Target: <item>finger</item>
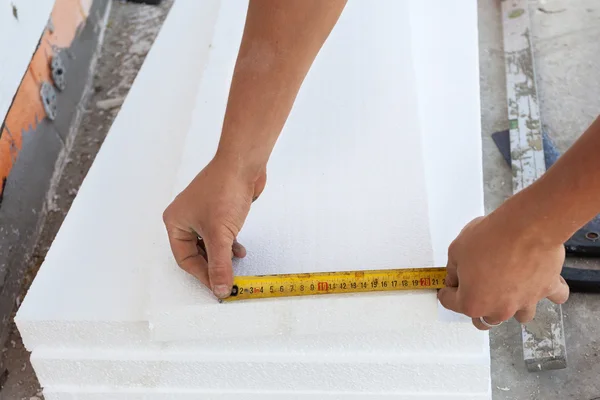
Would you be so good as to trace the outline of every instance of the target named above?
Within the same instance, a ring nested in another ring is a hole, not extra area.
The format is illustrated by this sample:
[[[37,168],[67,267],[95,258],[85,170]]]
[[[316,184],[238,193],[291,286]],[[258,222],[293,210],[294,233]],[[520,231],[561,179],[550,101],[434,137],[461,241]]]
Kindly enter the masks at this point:
[[[514,318],[519,322],[523,324],[530,322],[534,319],[536,312],[536,304],[535,303],[534,305],[527,307],[516,312]]]
[[[460,233],[463,233],[464,231],[480,222],[480,221],[485,218],[482,216],[480,216],[475,218],[466,224],[463,228]]]
[[[243,258],[246,256],[247,252],[244,246],[235,240],[232,247],[233,256],[237,258]]]
[[[482,322],[480,318],[472,318],[472,322],[475,327],[480,330],[485,331],[491,329],[492,327],[486,325]],[[505,322],[506,319],[500,319],[492,317],[484,317],[483,319],[490,325],[499,325],[500,323]]]
[[[565,280],[560,275],[558,281],[554,287],[551,293],[547,298],[551,301],[557,304],[563,304],[568,300],[570,292],[569,287]]]
[[[479,319],[480,318],[472,318],[472,322],[475,327],[479,330],[484,331],[489,330],[490,328],[484,325]]]
[[[455,263],[451,261],[451,257],[450,253],[448,257],[449,257],[446,269],[447,274],[445,278],[445,286],[450,287],[457,287],[459,286],[459,282],[457,272],[457,267]]]
[[[515,315],[515,311],[511,311],[511,309],[507,309],[506,311],[496,313],[489,316],[483,317],[484,321],[488,323],[488,325],[499,325],[504,322],[508,321],[510,319]],[[472,318],[473,324],[478,329],[482,331],[490,330],[494,326],[488,326],[482,322],[480,318]]]
[[[208,271],[208,265],[206,260],[203,256],[201,249],[197,246],[198,240],[197,236],[194,232],[188,231],[178,228],[167,228],[167,231],[172,252],[177,263],[182,269],[198,279],[205,285],[209,286]]]
[[[456,241],[453,241],[448,248],[447,263],[446,267],[447,273],[445,280],[445,286],[450,287],[458,287],[459,283],[457,271],[457,264],[456,260],[457,246]]]
[[[232,260],[232,249],[234,240],[225,234],[217,234],[209,237],[204,237],[207,250],[208,260],[208,272],[211,288],[214,294],[219,298],[224,298],[230,296],[233,281]]]
[[[462,313],[461,307],[460,307],[458,299],[458,287],[447,287],[439,290],[438,295],[438,299],[444,308],[458,313]]]
[[[478,318],[472,318],[472,322],[475,327],[479,330],[484,331],[491,329],[491,328],[482,323],[480,319]],[[490,323],[487,318],[486,317],[486,321],[489,323]]]

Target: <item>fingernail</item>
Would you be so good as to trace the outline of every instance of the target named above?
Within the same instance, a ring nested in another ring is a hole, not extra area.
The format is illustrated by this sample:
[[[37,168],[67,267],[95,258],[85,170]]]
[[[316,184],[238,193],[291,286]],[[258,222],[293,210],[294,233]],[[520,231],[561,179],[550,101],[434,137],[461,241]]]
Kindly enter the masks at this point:
[[[224,298],[228,297],[231,293],[231,289],[226,285],[215,285],[213,289],[213,292],[217,298]]]

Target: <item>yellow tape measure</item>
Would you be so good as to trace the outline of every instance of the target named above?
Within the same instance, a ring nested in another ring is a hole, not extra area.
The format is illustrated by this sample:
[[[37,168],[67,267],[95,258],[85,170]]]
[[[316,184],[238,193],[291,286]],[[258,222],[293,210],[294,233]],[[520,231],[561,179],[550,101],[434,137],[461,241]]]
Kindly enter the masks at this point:
[[[445,287],[446,268],[416,268],[412,269],[399,269],[337,272],[310,273],[250,276],[239,276],[235,277],[231,296],[222,301],[228,302],[251,299],[298,296],[365,292],[393,291],[423,289],[437,289]]]

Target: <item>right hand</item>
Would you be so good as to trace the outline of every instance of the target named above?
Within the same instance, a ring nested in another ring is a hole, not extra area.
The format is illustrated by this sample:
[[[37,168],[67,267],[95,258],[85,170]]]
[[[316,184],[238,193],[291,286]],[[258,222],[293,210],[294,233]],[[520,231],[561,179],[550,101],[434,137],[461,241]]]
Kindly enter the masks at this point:
[[[449,247],[447,268],[446,287],[439,291],[438,298],[445,308],[470,316],[475,327],[481,330],[488,330],[489,326],[485,325],[480,318],[493,325],[504,322],[514,316],[517,321],[524,323],[530,322],[535,316],[537,303],[545,297],[557,304],[565,303],[569,296],[569,287],[560,275],[565,258],[565,249],[561,242],[546,241],[539,239],[544,236],[528,231],[536,226],[528,225],[525,230],[519,228],[522,220],[515,210],[514,199],[508,201],[488,216],[475,219],[469,222]],[[517,204],[521,210],[526,208]]]
[[[236,239],[245,221],[253,201],[257,199],[266,185],[266,168],[260,168],[257,173],[249,173],[233,163],[216,156],[173,201],[163,213],[163,218],[168,234],[172,252],[178,265],[184,270],[195,277],[212,290],[216,297],[224,298],[230,295],[233,282],[232,257],[240,258],[246,256],[246,250]]]

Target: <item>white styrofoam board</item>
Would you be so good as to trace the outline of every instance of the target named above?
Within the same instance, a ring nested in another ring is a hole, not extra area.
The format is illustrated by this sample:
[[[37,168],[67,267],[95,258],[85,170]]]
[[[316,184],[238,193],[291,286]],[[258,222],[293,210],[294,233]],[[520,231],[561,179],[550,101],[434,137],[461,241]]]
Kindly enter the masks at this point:
[[[0,26],[2,30],[0,37],[0,123],[4,120],[19,86],[28,68],[29,64],[43,33],[51,14],[54,0],[39,0],[35,1],[23,0],[0,0]],[[13,7],[16,8],[17,18],[13,14]]]
[[[173,192],[172,184],[178,175],[179,185],[185,183],[185,174],[192,173],[188,167],[177,172],[184,140],[188,148],[198,139],[192,135],[184,138],[189,126],[200,75],[206,60],[207,49],[219,2],[206,3],[176,2],[163,31],[169,35],[161,33],[127,101],[91,171],[54,245],[19,314],[18,322],[29,348],[44,344],[59,346],[74,346],[73,341],[79,344],[90,366],[102,364],[102,358],[97,352],[106,353],[106,348],[117,344],[122,345],[116,351],[129,358],[121,360],[126,363],[134,362],[128,350],[140,348],[146,359],[150,358],[145,368],[150,369],[172,356],[154,350],[161,344],[148,344],[144,312],[146,301],[144,293],[148,271],[169,264],[173,267],[160,220],[160,214]],[[240,347],[254,341],[264,345],[270,342],[276,345],[270,348],[272,357],[283,354],[290,363],[289,349],[294,348],[301,352],[305,350],[302,345],[313,345],[316,350],[310,357],[320,353],[328,356],[344,356],[361,337],[371,344],[365,347],[366,352],[380,353],[388,350],[382,343],[394,347],[393,331],[404,333],[414,328],[421,340],[416,341],[414,336],[407,339],[412,341],[390,352],[392,356],[403,355],[407,365],[422,357],[431,365],[451,364],[445,371],[452,374],[452,364],[461,364],[461,351],[471,349],[464,339],[457,347],[451,347],[453,338],[461,338],[461,333],[470,336],[477,345],[473,349],[472,357],[479,365],[474,368],[482,374],[476,383],[482,387],[489,383],[489,355],[487,349],[487,335],[476,332],[469,326],[448,324],[446,328],[441,328],[430,305],[435,305],[435,296],[431,293],[396,294],[393,306],[386,295],[361,296],[359,302],[382,302],[384,312],[372,325],[375,329],[384,328],[384,334],[378,337],[379,332],[366,332],[353,328],[346,338],[339,336],[339,346],[334,346],[332,338],[342,332],[326,322],[327,308],[335,309],[337,301],[352,302],[355,296],[330,298],[326,300],[300,299],[308,304],[319,301],[309,308],[290,304],[291,299],[281,300],[284,310],[274,315],[285,324],[263,328],[255,325],[253,333],[263,333],[263,337],[256,338],[234,331],[228,339],[221,312],[224,308],[216,308],[213,300],[208,304],[214,317],[219,319],[221,328],[210,330],[209,320],[191,327],[192,337],[199,337],[215,344],[213,351]],[[48,369],[60,376],[81,363],[81,357],[69,357],[67,350],[57,350],[55,358],[49,358],[48,353],[34,349],[34,358],[43,363],[56,361],[65,367],[48,363]],[[177,306],[188,292],[176,289],[165,300],[166,311],[175,310],[178,323],[194,315]],[[455,354],[448,350],[439,356],[427,356],[427,339],[435,331],[449,332],[456,326],[456,333],[436,338],[436,345],[457,349]],[[427,172],[427,149],[418,152],[424,137],[415,142],[413,160],[421,159],[425,172],[416,167],[414,173],[427,180],[433,178]],[[472,102],[477,83],[476,77],[471,77],[465,81],[466,88],[453,103],[463,100]],[[317,142],[301,143],[294,142],[292,137],[292,142],[281,141],[276,150],[296,145],[316,152],[315,157],[319,156]],[[308,311],[323,308],[315,329],[309,328],[315,319],[308,319]],[[173,268],[181,279],[193,290],[202,290],[194,281]],[[476,186],[481,184],[475,178],[479,170],[459,177]],[[248,309],[235,312],[232,306],[224,315],[233,311],[237,317],[228,321],[239,321],[240,315],[248,315]],[[189,37],[206,39],[201,45],[181,42]],[[296,324],[289,314],[294,309],[296,314],[304,318],[305,323]],[[197,343],[178,343],[184,351],[193,350]],[[415,8],[402,4],[402,12],[410,11],[410,17],[414,19]],[[374,88],[386,92],[387,84],[399,84],[394,79]],[[424,352],[406,353],[411,346],[416,348],[420,344]],[[477,165],[462,163],[461,170],[477,169]],[[169,76],[165,83],[165,70],[172,71],[183,78]],[[439,228],[446,230],[457,229],[457,224],[450,223]],[[319,363],[313,363],[308,373],[317,374]],[[174,336],[172,331],[164,331],[165,338],[186,339]],[[415,310],[420,318],[406,316],[407,310]],[[413,89],[414,97],[418,97],[418,104],[422,104],[421,93]],[[406,104],[415,113],[420,111],[411,101]],[[119,329],[119,335],[111,335],[106,328]],[[185,62],[184,52],[191,53],[192,62]],[[351,315],[352,310],[345,306],[337,309]],[[203,29],[196,35],[190,35],[190,29]],[[199,14],[205,19],[206,24],[198,23]],[[414,42],[401,42],[406,46],[415,47]],[[453,129],[453,134],[460,135],[463,129]],[[476,212],[470,207],[462,216]],[[431,204],[426,204],[426,214],[431,212]],[[283,139],[292,136],[286,129]],[[99,370],[95,380],[103,376]],[[184,160],[193,160],[189,153]],[[158,316],[164,315],[165,309],[161,309]],[[472,151],[473,147],[467,148],[461,152]],[[480,146],[478,136],[474,145]],[[372,86],[364,89],[367,95]],[[410,301],[416,301],[419,305],[413,306]],[[369,314],[375,309],[371,303]],[[160,321],[164,329],[167,321]],[[114,371],[119,371],[119,366],[115,364]],[[386,163],[384,158],[375,162]],[[90,208],[97,213],[91,216]],[[314,335],[319,335],[319,340],[314,340]],[[92,346],[102,346],[91,351]],[[131,151],[141,147],[143,151]],[[274,177],[270,174],[270,186]],[[145,119],[139,118],[140,114],[145,115]],[[404,82],[409,88],[411,82]],[[97,249],[111,249],[104,252]],[[378,368],[374,363],[372,371]],[[355,367],[354,372],[362,369]],[[310,93],[310,88],[303,91]]]
[[[410,4],[410,23],[413,40],[411,49],[416,81],[419,118],[423,150],[429,209],[429,221],[435,264],[445,266],[447,261],[447,248],[467,222],[474,218],[484,215],[483,178],[479,84],[478,21],[476,1],[412,0]]]
[[[67,386],[63,387],[56,387],[44,390],[44,396],[46,400],[200,400],[237,400],[241,398],[245,399],[278,400],[312,400],[316,399],[331,400],[489,400],[489,395],[485,393],[472,394],[466,393],[455,394],[445,393],[432,393],[426,394],[417,392],[408,394],[366,392],[360,393],[342,392],[306,391],[300,392],[278,391],[208,391],[161,389],[137,390],[112,390],[108,388],[88,388]]]
[[[148,341],[148,326],[145,316],[146,299],[145,282],[152,264],[159,262],[164,255],[157,244],[164,229],[161,212],[169,202],[185,136],[188,130],[197,90],[207,58],[220,0],[201,1],[178,1],[172,8],[130,91],[126,100],[75,199],[15,319],[26,346],[31,350],[38,345],[51,343],[55,345],[122,345]]]
[[[453,122],[454,107],[447,102],[427,99],[448,94],[458,95],[456,102],[468,102],[467,113],[478,106],[478,82],[475,58],[453,60],[457,69],[467,63],[463,91],[456,93],[455,85],[438,91],[429,84],[425,93],[413,85],[424,56],[412,61],[410,54],[422,41],[410,30],[410,21],[425,17],[411,1],[366,3],[350,1],[304,82],[269,164],[269,180],[265,192],[253,207],[239,238],[250,254],[235,266],[236,274],[275,273],[433,265],[428,213],[432,210],[437,216],[437,246],[445,249],[464,224],[483,210],[478,112],[469,115],[460,109],[459,116],[470,118],[468,135],[458,126],[439,131],[438,124],[426,124],[428,138],[423,138],[420,117],[426,118],[425,112],[420,113],[415,100],[422,96],[432,115],[439,113],[448,122]],[[195,280],[178,269],[167,251],[167,258],[150,283],[150,320],[155,341],[193,340],[212,335],[270,335],[282,324],[303,326],[317,334],[325,325],[330,332],[358,332],[363,318],[368,327],[369,315],[345,318],[353,312],[347,297],[313,299],[303,302],[295,298],[222,306]],[[214,47],[198,94],[197,107],[186,142],[174,195],[209,161],[216,150],[245,10],[239,3],[230,2],[222,10],[215,30]],[[462,180],[458,188],[467,187],[467,201],[446,182],[435,193],[445,197],[432,200],[426,191],[438,180]],[[464,23],[470,27],[454,37],[477,35],[475,6],[469,1]],[[369,301],[372,309],[391,311],[391,304],[379,303],[381,297],[366,295],[360,301]],[[394,309],[406,309],[413,293],[396,294]],[[245,329],[225,330],[232,320],[241,320]],[[443,140],[444,150],[439,151],[437,139],[446,136],[457,137],[457,141]],[[429,34],[422,40],[433,52],[436,45]],[[438,18],[440,31],[449,25],[448,21]],[[444,266],[446,258],[437,250],[437,261]],[[341,324],[327,324],[336,314]],[[423,156],[429,152],[439,155],[440,159]],[[397,320],[395,329],[399,330],[405,321]],[[430,163],[427,177],[423,166]],[[436,65],[445,68],[443,58]],[[474,152],[465,158],[462,153]]]
[[[143,351],[157,359],[170,352],[178,352],[183,349],[198,352],[222,349],[226,353],[236,353],[251,349],[268,352],[274,348],[291,355],[297,352],[301,354],[310,353],[322,354],[343,353],[351,349],[357,353],[374,351],[383,343],[387,343],[386,351],[418,354],[419,358],[436,359],[439,353],[446,355],[457,349],[456,356],[486,354],[488,341],[486,336],[473,329],[465,330],[462,324],[441,322],[435,319],[436,303],[427,295],[427,299],[416,297],[407,305],[406,309],[400,310],[391,318],[368,309],[369,301],[357,307],[355,313],[347,312],[332,319],[332,325],[359,315],[373,314],[373,318],[361,320],[364,324],[361,331],[345,332],[341,333],[328,328],[328,323],[325,318],[318,322],[319,329],[319,340],[314,340],[314,331],[293,321],[274,318],[275,322],[281,321],[274,335],[240,336],[228,330],[217,336],[208,331],[202,339],[193,341],[149,342],[146,323],[141,322],[134,328],[134,324],[89,322],[41,322],[29,322],[24,325],[26,329],[19,328],[26,333],[28,348],[57,348],[87,350],[91,355],[112,348],[118,348],[124,351]],[[238,330],[244,326],[244,318],[238,317],[231,331]],[[381,294],[390,302],[394,302],[394,295]],[[349,297],[351,304],[359,304],[355,298]],[[423,312],[423,302],[429,304]],[[420,303],[418,308],[411,304]],[[395,319],[400,322],[389,321]]]
[[[154,324],[158,321],[165,322],[159,333],[169,338],[169,345],[190,339],[190,333],[194,333],[195,343],[213,343],[226,340],[228,349],[233,347],[237,351],[247,345],[255,346],[264,344],[273,351],[277,350],[310,349],[321,352],[328,351],[345,351],[349,348],[373,351],[396,351],[400,353],[417,349],[423,357],[430,356],[435,357],[440,352],[448,352],[450,348],[456,348],[465,353],[482,353],[488,337],[473,329],[467,329],[463,323],[444,323],[437,318],[437,299],[427,292],[400,295],[396,293],[380,293],[367,296],[361,295],[336,296],[324,301],[322,297],[307,297],[296,299],[272,299],[256,301],[257,305],[250,311],[245,303],[228,303],[203,310],[201,321],[189,317],[190,309],[186,308],[170,313],[169,318],[154,317]],[[228,325],[215,332],[220,320],[230,321]],[[177,325],[169,326],[165,323],[173,319],[180,321]]]
[[[125,352],[118,350],[107,350],[91,359],[84,358],[81,353],[50,349],[41,351],[37,349],[32,356],[31,361],[42,386],[103,386],[119,388],[170,388],[207,390],[320,391],[376,392],[385,393],[485,393],[489,387],[489,365],[482,366],[482,355],[474,356],[452,354],[446,355],[446,362],[431,362],[408,353],[403,355],[368,353],[358,354],[348,351],[343,354],[306,354],[295,358],[285,353],[274,354],[249,350],[239,354],[223,354],[216,349],[212,353],[204,352],[200,356],[192,351],[184,351],[156,360],[147,358],[144,352]]]
[[[429,1],[410,1],[410,18],[411,32],[414,38],[411,50],[415,68],[419,117],[423,142],[425,174],[429,201],[429,219],[434,261],[436,265],[446,266],[448,246],[468,221],[484,214],[483,184],[479,84],[479,67],[477,2],[471,1],[427,0]],[[444,320],[461,320],[469,323],[470,319],[445,309],[440,305],[440,318]]]

